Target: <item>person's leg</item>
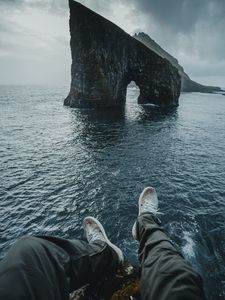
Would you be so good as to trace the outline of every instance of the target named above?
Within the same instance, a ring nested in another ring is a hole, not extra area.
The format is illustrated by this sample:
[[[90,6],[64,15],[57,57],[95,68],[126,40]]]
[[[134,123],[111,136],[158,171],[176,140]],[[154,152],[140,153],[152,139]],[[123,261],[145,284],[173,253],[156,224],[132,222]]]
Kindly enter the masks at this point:
[[[155,216],[157,212],[158,202],[156,193],[153,188],[148,188],[143,191],[139,200],[139,214],[138,219],[134,226],[133,233],[134,237],[140,242],[139,257],[142,269],[141,276],[141,290],[142,300],[201,300],[205,299],[203,288],[202,280],[199,274],[185,261],[183,257],[175,248],[161,227],[159,219]]]
[[[6,256],[0,263],[0,299],[9,300],[69,300],[69,293],[88,283],[92,283],[114,273],[121,262],[121,256],[119,257],[117,252],[105,240],[103,234],[101,237],[101,230],[97,227],[93,230],[93,226],[89,226],[89,243],[77,240],[69,240],[53,237],[26,237],[17,242],[11,249]]]

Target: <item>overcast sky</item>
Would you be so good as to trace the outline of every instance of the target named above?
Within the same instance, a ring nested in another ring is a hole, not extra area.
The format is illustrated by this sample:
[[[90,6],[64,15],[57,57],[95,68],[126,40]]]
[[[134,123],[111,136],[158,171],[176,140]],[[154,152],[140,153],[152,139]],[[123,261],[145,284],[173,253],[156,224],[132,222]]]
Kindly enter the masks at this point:
[[[131,34],[142,31],[148,34],[164,48],[177,58],[188,74],[204,83],[218,84],[225,87],[225,0],[112,0],[80,0],[80,2],[109,19]],[[0,0],[0,9],[1,13],[0,24],[0,84],[45,84],[68,85],[70,81],[70,68],[71,62],[69,42],[69,12],[67,0]]]

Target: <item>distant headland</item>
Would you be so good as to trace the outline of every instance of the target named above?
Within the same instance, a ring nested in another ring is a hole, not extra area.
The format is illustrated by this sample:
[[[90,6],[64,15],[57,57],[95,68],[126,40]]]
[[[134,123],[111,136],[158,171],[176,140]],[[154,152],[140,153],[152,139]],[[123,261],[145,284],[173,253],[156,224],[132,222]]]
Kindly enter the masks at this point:
[[[178,69],[180,75],[182,80],[181,91],[184,92],[194,92],[209,93],[220,92],[222,91],[220,87],[212,86],[208,86],[200,84],[192,80],[184,70],[182,66],[179,64],[178,60],[166,51],[145,33],[141,32],[142,33],[135,34],[134,37],[136,39],[143,43],[143,44],[163,58],[167,59],[172,65]]]

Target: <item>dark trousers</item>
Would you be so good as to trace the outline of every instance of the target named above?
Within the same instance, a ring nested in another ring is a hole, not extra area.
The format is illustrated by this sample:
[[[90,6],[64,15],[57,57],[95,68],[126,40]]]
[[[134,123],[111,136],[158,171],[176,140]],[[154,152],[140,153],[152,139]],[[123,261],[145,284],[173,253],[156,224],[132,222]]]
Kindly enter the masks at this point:
[[[92,245],[78,240],[68,240],[52,237],[37,237],[26,237],[17,242],[11,249],[4,259],[0,263],[0,300],[69,300],[69,293],[81,287],[86,284],[96,282],[105,277],[114,274],[119,264],[118,259],[115,253],[108,245],[103,242],[98,242]],[[138,218],[137,226],[140,243],[139,257],[142,267],[141,281],[142,285],[141,290],[143,300],[165,300],[205,299],[203,292],[201,278],[185,261],[181,255],[177,252],[161,228],[154,216],[148,214],[144,214]]]
[[[103,242],[99,242],[90,246],[87,242],[83,242],[78,240],[68,240],[52,237],[24,237],[14,245],[4,259],[0,262],[0,300],[69,300],[69,293],[89,283],[93,283],[105,276],[115,272],[118,267],[118,260],[116,255],[107,244]]]
[[[201,300],[206,299],[204,295],[202,280],[199,274],[193,270],[193,268],[186,262],[181,254],[176,250],[171,241],[170,241],[160,225],[160,221],[155,217],[148,213],[138,216],[137,228],[138,226],[138,238],[140,242],[139,254],[139,258],[142,267],[141,278],[141,292],[142,300]]]

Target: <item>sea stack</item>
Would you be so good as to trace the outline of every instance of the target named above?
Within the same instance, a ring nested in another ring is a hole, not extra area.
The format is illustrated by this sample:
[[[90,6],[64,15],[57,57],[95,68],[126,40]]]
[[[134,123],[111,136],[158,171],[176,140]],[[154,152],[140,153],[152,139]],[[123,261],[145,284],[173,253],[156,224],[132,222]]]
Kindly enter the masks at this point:
[[[86,7],[75,1],[69,0],[70,12],[70,25],[72,62],[71,73],[71,88],[68,96],[63,103],[69,107],[88,108],[120,107],[124,106],[126,99],[127,86],[133,80],[140,89],[140,95],[138,99],[138,104],[145,104],[150,103],[162,106],[177,106],[180,93],[181,83],[181,78],[177,69],[168,60],[163,58],[135,39],[111,22]]]

